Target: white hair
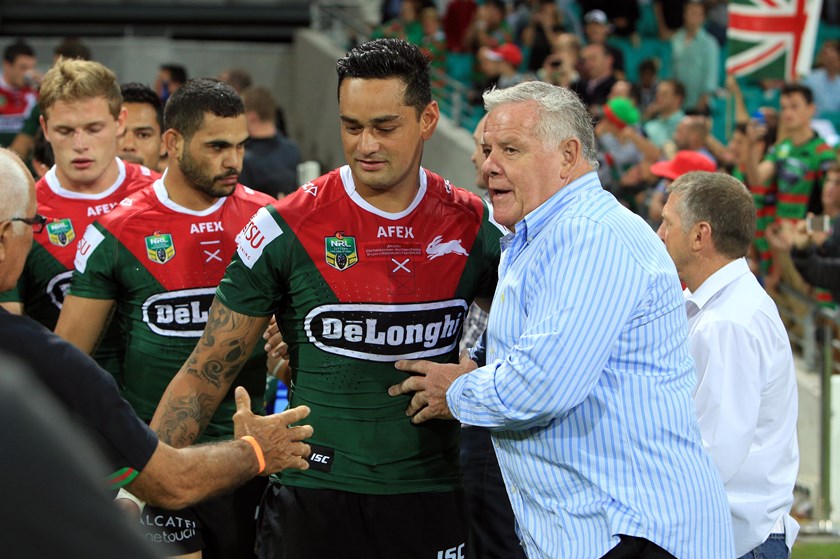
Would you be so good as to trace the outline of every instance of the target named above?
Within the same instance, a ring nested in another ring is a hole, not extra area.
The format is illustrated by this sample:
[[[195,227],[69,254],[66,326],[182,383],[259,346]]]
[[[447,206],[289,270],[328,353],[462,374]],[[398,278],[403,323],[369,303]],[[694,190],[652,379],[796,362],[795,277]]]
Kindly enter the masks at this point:
[[[556,147],[564,140],[574,137],[581,142],[583,157],[594,169],[598,168],[597,152],[592,119],[588,111],[577,95],[569,89],[537,81],[528,81],[509,88],[501,89],[494,88],[484,93],[483,97],[486,109],[489,111],[503,104],[534,101],[538,104],[538,122],[534,132],[548,147]]]
[[[24,165],[14,153],[6,149],[0,149],[0,220],[7,220],[18,217],[32,217],[26,215],[30,202],[30,189],[33,179]],[[26,225],[20,222],[13,223],[15,233],[20,233]]]

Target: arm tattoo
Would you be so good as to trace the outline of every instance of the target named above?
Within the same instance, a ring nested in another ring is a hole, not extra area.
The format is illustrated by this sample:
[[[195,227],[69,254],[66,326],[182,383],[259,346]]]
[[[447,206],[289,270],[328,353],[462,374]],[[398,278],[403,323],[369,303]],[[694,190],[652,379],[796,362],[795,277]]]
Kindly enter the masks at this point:
[[[204,333],[190,356],[164,395],[153,420],[153,426],[163,441],[177,447],[192,444],[206,427],[223,397],[238,374],[256,341],[256,330],[263,319],[243,315],[233,312],[215,299],[210,309]],[[177,381],[182,374],[198,379],[199,383],[187,383],[187,387]]]
[[[235,313],[215,300],[209,312],[208,321],[201,339],[185,365],[185,372],[217,388],[226,388],[234,380],[249,355],[247,334],[255,322],[260,319]]]
[[[162,403],[164,411],[163,418],[157,429],[160,440],[177,448],[191,445],[204,429],[214,413],[213,398],[208,394],[202,393],[195,396],[189,396],[177,397],[170,394],[166,401]],[[197,430],[193,430],[193,423],[199,426]]]

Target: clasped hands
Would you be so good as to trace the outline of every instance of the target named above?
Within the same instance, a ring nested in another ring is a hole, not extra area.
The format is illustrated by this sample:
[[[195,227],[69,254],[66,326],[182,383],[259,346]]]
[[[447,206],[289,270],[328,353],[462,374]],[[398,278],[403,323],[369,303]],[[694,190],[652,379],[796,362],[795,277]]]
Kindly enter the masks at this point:
[[[414,374],[400,383],[390,387],[388,391],[390,396],[414,393],[405,414],[411,417],[411,421],[416,424],[432,419],[454,419],[446,400],[446,391],[458,377],[478,368],[476,363],[469,358],[468,354],[464,351],[458,364],[442,364],[424,360],[409,361],[405,360],[397,361],[394,366],[402,371]]]

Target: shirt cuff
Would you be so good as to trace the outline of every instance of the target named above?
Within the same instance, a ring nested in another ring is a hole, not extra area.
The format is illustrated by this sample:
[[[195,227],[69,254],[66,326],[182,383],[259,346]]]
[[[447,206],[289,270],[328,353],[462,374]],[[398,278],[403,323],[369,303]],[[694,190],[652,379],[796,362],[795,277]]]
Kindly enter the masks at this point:
[[[448,407],[454,418],[460,421],[460,410],[458,407],[469,373],[460,376],[451,384],[446,393],[446,399]]]

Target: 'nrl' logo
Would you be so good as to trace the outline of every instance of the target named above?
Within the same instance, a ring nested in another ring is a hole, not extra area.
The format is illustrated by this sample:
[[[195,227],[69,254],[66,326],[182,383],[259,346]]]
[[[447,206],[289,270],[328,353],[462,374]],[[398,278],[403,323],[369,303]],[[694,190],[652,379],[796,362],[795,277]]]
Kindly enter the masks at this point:
[[[325,259],[327,264],[340,271],[344,271],[358,262],[358,254],[357,252],[355,238],[351,236],[346,236],[341,232],[336,232],[335,236],[325,238]]]
[[[70,219],[64,218],[66,219],[56,220],[46,225],[47,230],[50,243],[56,246],[65,247],[69,245],[76,237],[76,235],[72,223]]]
[[[164,264],[173,258],[175,254],[175,249],[171,234],[163,234],[156,232],[151,236],[145,237],[145,243],[148,258],[152,261],[160,264]]]

